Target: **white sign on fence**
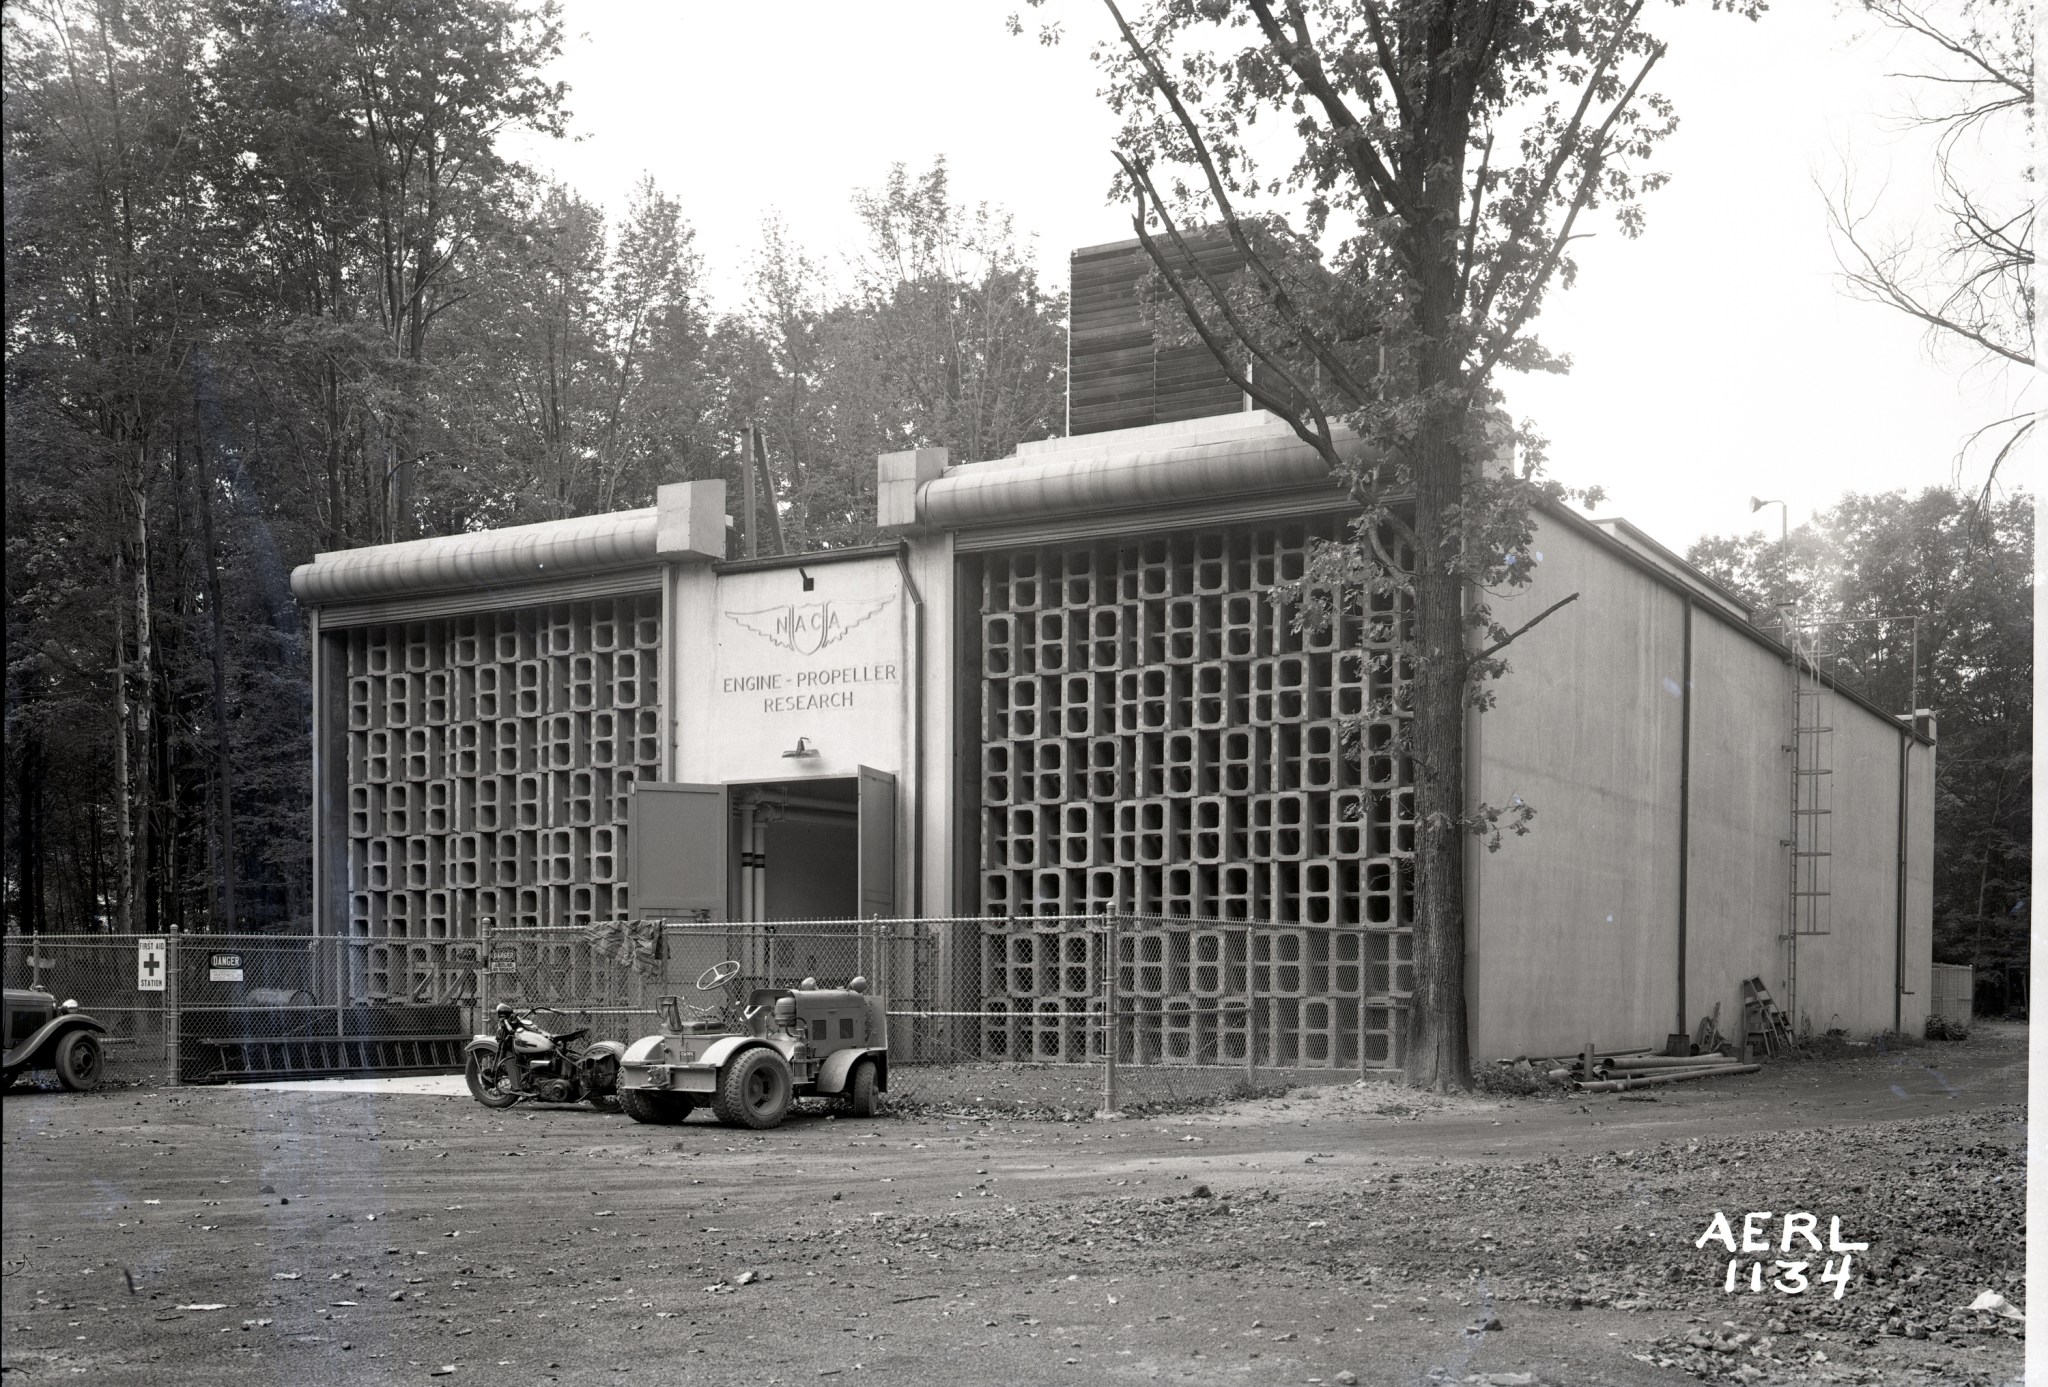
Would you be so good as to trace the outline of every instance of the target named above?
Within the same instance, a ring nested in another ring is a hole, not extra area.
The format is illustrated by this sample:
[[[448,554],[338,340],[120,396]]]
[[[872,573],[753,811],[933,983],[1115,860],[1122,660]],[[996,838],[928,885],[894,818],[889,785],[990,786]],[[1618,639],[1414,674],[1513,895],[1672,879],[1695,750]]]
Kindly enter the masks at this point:
[[[244,970],[240,954],[224,953],[210,954],[209,981],[216,982],[244,982]]]
[[[166,941],[162,938],[144,938],[137,941],[138,989],[144,991],[165,991]]]

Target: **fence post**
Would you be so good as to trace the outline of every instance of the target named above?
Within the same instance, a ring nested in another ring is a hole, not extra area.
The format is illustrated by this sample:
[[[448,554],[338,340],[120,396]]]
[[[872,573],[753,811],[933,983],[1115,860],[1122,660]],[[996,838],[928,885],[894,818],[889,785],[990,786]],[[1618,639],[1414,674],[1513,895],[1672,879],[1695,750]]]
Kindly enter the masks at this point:
[[[1366,1040],[1367,1031],[1366,1022],[1368,1015],[1367,1001],[1370,990],[1368,983],[1370,967],[1369,951],[1371,942],[1369,934],[1361,930],[1358,937],[1358,971],[1357,975],[1359,995],[1356,1021],[1359,1071],[1361,1082],[1370,1077],[1371,1071],[1368,1062]]]
[[[1255,1000],[1254,927],[1248,924],[1245,929],[1245,1062],[1247,1087],[1256,1084],[1257,1024],[1257,1011]]]
[[[1104,1076],[1104,1107],[1100,1116],[1116,1115],[1120,1109],[1118,1054],[1120,1046],[1119,1020],[1120,1006],[1120,960],[1121,916],[1108,912],[1105,919],[1106,947],[1103,1023],[1105,1065]]]
[[[469,1029],[472,1035],[482,1033],[486,1029],[485,1017],[490,1014],[491,1000],[488,994],[492,979],[493,946],[492,942],[493,922],[489,917],[478,919],[475,968],[472,979]]]
[[[168,1086],[178,1086],[180,1079],[180,1009],[181,935],[174,926],[167,931],[165,991],[162,995],[163,1016],[162,1021]]]

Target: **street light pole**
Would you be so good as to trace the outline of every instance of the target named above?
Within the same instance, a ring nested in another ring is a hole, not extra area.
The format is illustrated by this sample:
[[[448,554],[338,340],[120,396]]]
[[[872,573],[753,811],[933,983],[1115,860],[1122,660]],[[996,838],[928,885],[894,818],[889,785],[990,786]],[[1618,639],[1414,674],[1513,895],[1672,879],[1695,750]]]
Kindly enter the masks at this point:
[[[1774,499],[1762,499],[1751,496],[1750,501],[1750,509],[1753,514],[1768,505],[1778,505],[1781,509],[1781,545],[1788,541],[1788,523],[1789,507],[1785,501]]]

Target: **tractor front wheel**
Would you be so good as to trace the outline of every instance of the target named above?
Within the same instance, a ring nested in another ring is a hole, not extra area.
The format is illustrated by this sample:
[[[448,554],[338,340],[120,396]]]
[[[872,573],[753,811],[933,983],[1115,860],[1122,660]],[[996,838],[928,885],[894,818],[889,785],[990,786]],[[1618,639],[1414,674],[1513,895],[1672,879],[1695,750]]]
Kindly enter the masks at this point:
[[[621,1088],[615,1093],[620,1109],[635,1122],[656,1125],[675,1125],[686,1120],[695,1105],[690,1096],[666,1091],[632,1088]]]
[[[872,1118],[878,1112],[877,1067],[873,1060],[862,1060],[855,1065],[850,1075],[846,1091],[848,1113],[855,1118]]]
[[[777,1127],[787,1114],[791,1098],[791,1080],[788,1070],[778,1054],[769,1049],[754,1049],[745,1052],[728,1066],[722,1075],[714,1103],[714,1110],[720,1122],[726,1125],[762,1129]]]

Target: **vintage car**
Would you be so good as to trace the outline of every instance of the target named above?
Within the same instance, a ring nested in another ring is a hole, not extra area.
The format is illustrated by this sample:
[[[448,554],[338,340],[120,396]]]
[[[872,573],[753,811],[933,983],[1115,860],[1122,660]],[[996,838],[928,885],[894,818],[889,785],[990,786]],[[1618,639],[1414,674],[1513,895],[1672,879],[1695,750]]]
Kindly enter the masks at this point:
[[[107,1028],[96,1020],[79,1012],[76,1000],[59,1001],[40,987],[28,989],[4,988],[4,1033],[6,1049],[0,1060],[0,1087],[10,1088],[23,1076],[33,1070],[54,1070],[63,1087],[76,1091],[89,1091],[98,1087],[104,1074],[104,1052],[102,1038]]]

